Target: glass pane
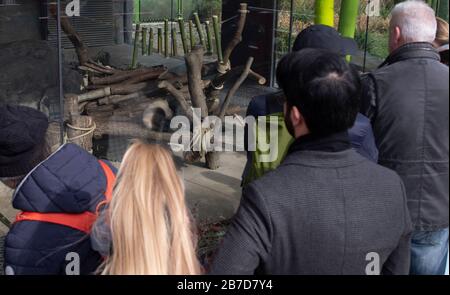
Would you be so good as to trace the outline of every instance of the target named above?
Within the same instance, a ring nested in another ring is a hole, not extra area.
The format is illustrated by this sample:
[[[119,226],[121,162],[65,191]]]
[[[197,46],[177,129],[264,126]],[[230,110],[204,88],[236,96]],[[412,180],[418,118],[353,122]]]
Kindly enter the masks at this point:
[[[48,39],[49,24],[53,16],[48,14],[47,4],[41,1],[25,0],[0,0],[0,106],[10,105],[15,106],[19,105],[33,108],[42,112],[50,119],[50,125],[47,132],[47,145],[54,150],[58,148],[61,143],[61,124],[62,112],[60,108],[58,50],[55,42]],[[3,153],[5,147],[16,149],[22,146],[27,146],[37,154],[44,150],[44,146],[34,142],[34,130],[27,128],[21,129],[17,126],[17,137],[0,135],[0,144]],[[30,160],[20,165],[12,161],[9,165],[2,162],[2,167],[6,167],[0,176],[4,182],[16,185],[31,169],[31,164],[45,159],[41,156],[30,156]],[[0,237],[6,232],[8,228],[3,224],[14,219],[16,211],[12,209],[11,200],[12,190],[6,187],[4,183],[0,181]],[[0,118],[10,117],[11,113],[0,113]],[[29,157],[28,151],[19,154],[24,157]],[[64,70],[70,71],[69,67],[64,66]],[[13,128],[5,127],[3,120],[2,128]],[[2,159],[5,159],[5,154],[2,154]],[[36,138],[37,142],[43,138]]]

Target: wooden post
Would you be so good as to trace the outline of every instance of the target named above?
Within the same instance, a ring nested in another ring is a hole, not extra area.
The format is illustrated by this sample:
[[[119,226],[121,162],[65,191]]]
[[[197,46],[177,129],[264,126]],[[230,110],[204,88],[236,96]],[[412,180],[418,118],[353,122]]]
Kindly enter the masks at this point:
[[[149,34],[148,55],[151,55],[153,52],[154,36],[154,32],[153,28],[150,28],[149,30]]]
[[[147,55],[147,36],[148,30],[145,26],[143,29],[142,27],[142,55]]]
[[[140,24],[136,24],[135,36],[134,41],[133,55],[132,56],[131,68],[134,69],[136,68],[138,55],[138,47],[140,28]]]
[[[166,58],[169,57],[170,48],[169,41],[169,24],[167,19],[165,19],[164,22],[164,54]]]
[[[162,28],[158,28],[157,34],[158,36],[158,53],[161,54],[163,53],[163,32]]]
[[[205,48],[206,48],[206,43],[202,29],[202,28],[199,16],[197,12],[196,12],[192,15],[194,15],[194,19],[198,34],[201,45]]]
[[[171,31],[172,41],[172,55],[174,56],[178,56],[178,48],[177,33],[176,28],[173,27]]]
[[[92,150],[92,140],[95,127],[95,124],[91,116],[72,115],[69,123],[67,126],[67,132],[68,142],[73,143],[78,145],[90,153]]]
[[[216,45],[216,50],[218,58],[219,63],[223,63],[223,54],[221,44],[220,27],[219,20],[218,16],[214,15],[213,18],[213,26],[215,39]]]

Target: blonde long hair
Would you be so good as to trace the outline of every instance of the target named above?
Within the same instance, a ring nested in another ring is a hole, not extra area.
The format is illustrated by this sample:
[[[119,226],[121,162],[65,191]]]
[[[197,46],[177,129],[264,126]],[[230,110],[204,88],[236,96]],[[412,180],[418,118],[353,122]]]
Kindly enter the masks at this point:
[[[202,271],[195,252],[195,243],[188,211],[185,203],[183,183],[177,173],[172,157],[166,149],[158,145],[149,145],[137,140],[128,150],[125,155],[119,171],[109,212],[112,240],[112,252],[105,262],[102,274],[119,275],[195,275]]]

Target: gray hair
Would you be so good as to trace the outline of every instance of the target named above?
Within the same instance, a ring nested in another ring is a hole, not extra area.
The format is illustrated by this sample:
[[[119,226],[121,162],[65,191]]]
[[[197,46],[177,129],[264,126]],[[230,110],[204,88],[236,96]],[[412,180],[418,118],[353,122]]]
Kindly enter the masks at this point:
[[[400,28],[402,37],[406,43],[419,42],[427,42],[431,43],[435,40],[437,28],[437,23],[434,10],[423,1],[411,0],[409,1],[401,2],[395,6],[391,13],[391,28],[396,27]]]

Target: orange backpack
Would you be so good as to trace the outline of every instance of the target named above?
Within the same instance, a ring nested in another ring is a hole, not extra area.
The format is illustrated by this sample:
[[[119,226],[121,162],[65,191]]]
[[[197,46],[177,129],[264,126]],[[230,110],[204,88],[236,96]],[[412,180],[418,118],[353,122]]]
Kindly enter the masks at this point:
[[[104,161],[98,160],[105,174],[107,183],[105,193],[105,199],[98,204],[96,209],[96,213],[94,213],[87,211],[78,214],[64,213],[50,213],[28,212],[21,212],[17,214],[15,222],[28,221],[37,221],[63,225],[89,234],[98,216],[100,208],[104,205],[108,204],[111,201],[114,184],[116,176],[110,167]]]

